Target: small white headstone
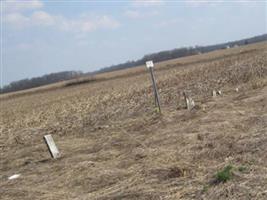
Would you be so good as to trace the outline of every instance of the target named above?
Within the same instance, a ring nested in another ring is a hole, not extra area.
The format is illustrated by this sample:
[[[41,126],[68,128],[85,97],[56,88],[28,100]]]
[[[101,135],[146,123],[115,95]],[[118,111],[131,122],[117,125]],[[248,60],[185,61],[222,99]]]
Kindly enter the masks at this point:
[[[188,110],[192,110],[195,106],[195,102],[194,101],[191,97],[186,98],[187,100],[186,99],[187,103],[187,108]]]
[[[21,176],[19,175],[21,174],[15,174],[7,178],[10,180],[16,179]]]
[[[147,61],[146,64],[147,68],[155,67],[154,66],[153,61]]]
[[[190,102],[188,98],[186,98],[186,104],[188,110],[190,107]]]
[[[194,108],[195,107],[195,103],[193,99],[192,98],[188,96],[188,95],[184,90],[183,94],[187,109],[190,110]]]
[[[191,99],[191,102],[192,108],[195,107],[195,103],[193,99]]]
[[[221,90],[218,90],[218,94],[221,95],[222,95],[222,94]]]
[[[58,148],[57,148],[55,143],[51,135],[49,134],[50,135],[45,135],[44,138],[48,147],[52,157],[55,158],[59,158],[60,156],[60,154]]]
[[[239,88],[236,88],[235,91],[238,92],[239,92]]]
[[[218,96],[216,95],[216,91],[214,90],[213,90],[212,95],[214,97]]]

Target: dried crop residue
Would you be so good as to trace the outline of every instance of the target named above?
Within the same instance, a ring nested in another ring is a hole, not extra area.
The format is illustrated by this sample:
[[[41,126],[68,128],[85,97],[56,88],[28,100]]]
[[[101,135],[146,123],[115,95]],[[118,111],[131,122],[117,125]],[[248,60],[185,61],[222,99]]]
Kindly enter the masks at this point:
[[[88,199],[92,200],[129,199],[159,199],[267,199],[267,158],[266,154],[267,138],[267,51],[266,42],[250,46],[220,51],[156,64],[155,76],[158,84],[162,110],[162,116],[155,111],[153,92],[149,75],[146,71],[139,68],[109,73],[100,75],[101,80],[77,85],[70,87],[61,87],[40,92],[33,91],[19,95],[14,94],[1,98],[0,109],[0,195],[1,199]],[[56,160],[51,159],[42,137],[51,133],[63,157]],[[231,179],[223,183],[213,184],[215,174],[229,164],[233,167]],[[184,90],[193,98],[197,106],[191,111],[186,110],[182,94]],[[222,95],[212,98],[212,90],[222,90]],[[19,178],[12,180],[7,179],[14,174],[22,174]],[[238,86],[239,92],[234,91]]]

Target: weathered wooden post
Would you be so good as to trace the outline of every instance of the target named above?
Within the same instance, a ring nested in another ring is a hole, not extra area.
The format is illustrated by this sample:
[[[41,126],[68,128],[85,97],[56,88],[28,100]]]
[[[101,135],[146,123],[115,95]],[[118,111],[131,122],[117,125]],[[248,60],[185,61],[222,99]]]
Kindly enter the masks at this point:
[[[155,103],[158,108],[160,113],[161,113],[161,109],[160,105],[159,96],[156,84],[154,73],[153,68],[154,66],[153,61],[148,61],[147,60],[146,65],[150,72],[153,86],[154,93],[155,99]]]

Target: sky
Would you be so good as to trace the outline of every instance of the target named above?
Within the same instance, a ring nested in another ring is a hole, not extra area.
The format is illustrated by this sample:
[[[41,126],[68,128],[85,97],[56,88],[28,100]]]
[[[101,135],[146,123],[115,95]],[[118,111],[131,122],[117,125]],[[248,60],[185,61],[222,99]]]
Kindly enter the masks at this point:
[[[1,8],[1,87],[17,80],[39,76],[50,73],[71,70],[90,72],[108,66],[140,58],[146,54],[187,46],[204,45],[220,43],[241,39],[267,33],[267,0],[232,1],[228,0],[210,1],[206,0],[178,0],[174,1],[160,0],[131,0],[127,1],[117,0],[100,0],[96,1],[82,0],[26,0],[0,0]]]

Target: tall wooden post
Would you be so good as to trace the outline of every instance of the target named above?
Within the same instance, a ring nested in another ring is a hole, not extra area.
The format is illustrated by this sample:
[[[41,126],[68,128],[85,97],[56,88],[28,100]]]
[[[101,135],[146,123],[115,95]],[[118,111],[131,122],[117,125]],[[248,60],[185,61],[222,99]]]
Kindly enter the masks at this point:
[[[155,99],[155,103],[158,108],[160,113],[161,113],[161,109],[160,105],[159,96],[156,84],[154,73],[153,68],[154,66],[153,61],[148,61],[147,60],[146,65],[150,72],[151,76],[152,82],[154,93]]]

